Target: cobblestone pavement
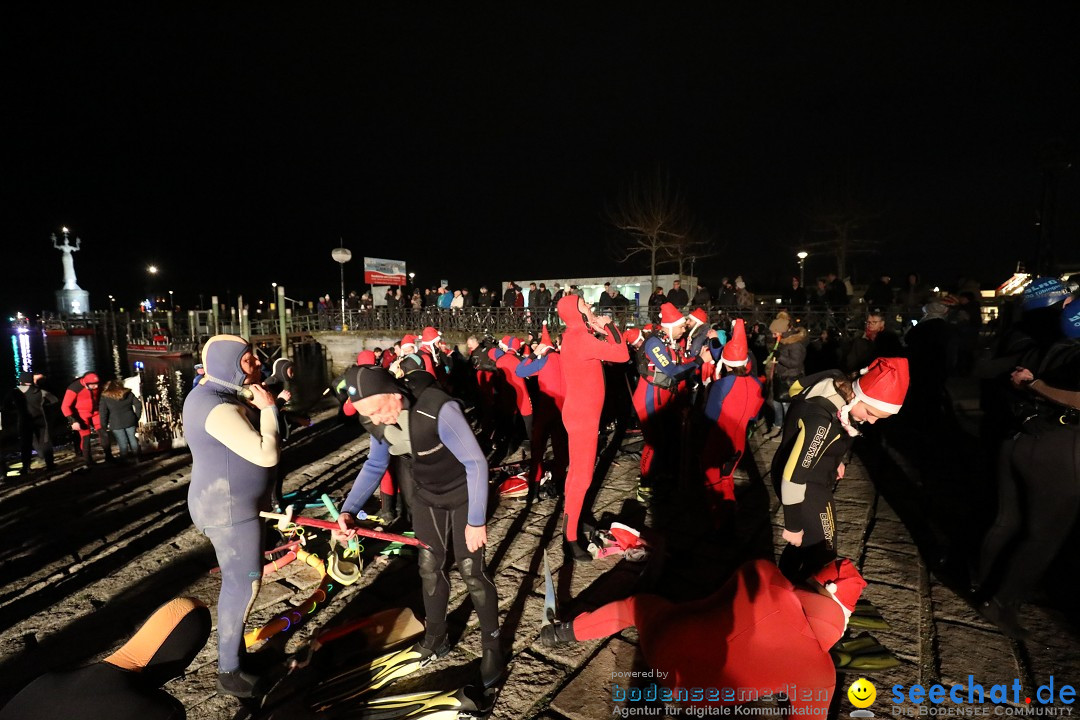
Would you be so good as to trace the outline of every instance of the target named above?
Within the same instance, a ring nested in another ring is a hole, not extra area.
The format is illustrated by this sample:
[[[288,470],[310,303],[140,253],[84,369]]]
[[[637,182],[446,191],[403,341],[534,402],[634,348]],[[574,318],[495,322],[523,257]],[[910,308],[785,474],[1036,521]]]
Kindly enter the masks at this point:
[[[175,595],[191,594],[213,605],[219,582],[206,571],[215,564],[209,543],[191,527],[184,503],[190,466],[185,453],[132,470],[108,468],[88,474],[70,473],[0,488],[0,524],[9,543],[0,551],[4,586],[0,594],[1,701],[43,670],[106,656],[157,605]],[[674,599],[698,597],[716,586],[747,557],[770,556],[780,542],[780,519],[763,477],[777,443],[752,441],[753,454],[738,476],[740,508],[734,540],[719,546],[707,531],[693,483],[685,482],[647,512],[634,499],[639,441],[631,437],[621,442],[593,507],[597,516],[613,514],[633,525],[655,527],[667,540],[646,566],[611,559],[575,565],[563,563],[555,502],[502,501],[488,525],[488,558],[498,589],[505,634],[514,636],[512,670],[492,717],[588,719],[609,717],[622,706],[611,701],[612,673],[643,668],[635,630],[553,651],[537,643],[543,601],[542,550],[546,547],[565,617],[658,584]],[[1034,637],[1023,643],[1011,642],[976,614],[952,585],[938,578],[936,557],[924,558],[911,532],[926,533],[927,518],[902,517],[877,489],[885,477],[892,493],[915,475],[903,457],[886,447],[854,457],[835,493],[840,553],[855,559],[869,583],[865,593],[891,626],[871,633],[902,660],[900,667],[866,674],[878,688],[877,714],[889,713],[888,688],[895,684],[966,683],[969,675],[985,686],[1021,680],[1025,698],[1053,675],[1059,684],[1080,680],[1080,650],[1075,629],[1061,612],[1032,603],[1022,616]],[[284,456],[285,488],[344,494],[366,455],[367,439],[329,419],[297,437]],[[389,607],[421,607],[415,564],[409,557],[371,561],[359,582],[337,594],[290,637],[284,650],[297,650],[318,628]],[[458,619],[459,642],[448,656],[394,686],[392,692],[454,687],[473,678],[480,654],[479,637],[463,583],[452,573],[452,621]],[[215,693],[215,634],[184,677],[168,685],[194,719],[231,718],[241,709],[238,700]],[[250,622],[262,623],[307,597],[319,581],[314,571],[295,564],[272,576],[261,590]],[[833,705],[832,716],[852,711],[845,696]],[[857,675],[840,675],[840,696]]]

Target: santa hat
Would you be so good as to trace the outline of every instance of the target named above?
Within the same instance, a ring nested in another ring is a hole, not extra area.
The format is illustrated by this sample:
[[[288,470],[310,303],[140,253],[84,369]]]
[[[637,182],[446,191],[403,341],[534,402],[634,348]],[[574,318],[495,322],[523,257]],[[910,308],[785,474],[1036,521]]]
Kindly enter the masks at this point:
[[[690,313],[689,317],[692,318],[701,324],[706,324],[708,321],[708,317],[707,313],[704,309],[700,308],[696,308]]]
[[[507,352],[519,353],[522,346],[522,342],[520,338],[516,337],[510,337],[507,346]]]
[[[428,326],[422,331],[421,342],[422,345],[432,345],[442,338],[440,334],[434,327]]]
[[[376,359],[373,351],[364,350],[358,353],[356,360],[356,364],[359,366],[366,365],[376,365]]]
[[[867,583],[848,558],[839,558],[828,563],[813,576],[846,611],[847,616],[853,613],[860,596]]]
[[[404,336],[400,344],[402,354],[406,354],[410,352],[413,352],[417,349],[416,344],[416,336],[412,334],[409,334]]]
[[[732,331],[732,337],[723,347],[721,358],[721,362],[728,367],[741,367],[746,365],[748,360],[748,346],[745,331],[745,327],[743,319],[739,318],[734,321]]]
[[[893,414],[900,412],[909,384],[909,372],[907,358],[878,358],[867,368],[863,370],[861,375],[852,385],[855,395],[855,401],[860,401],[882,412]]]
[[[665,328],[672,328],[686,322],[686,318],[682,314],[671,302],[666,302],[661,305],[661,326]]]
[[[511,340],[511,335],[506,335],[498,342],[498,346],[504,351],[508,351]]]
[[[648,323],[643,326],[641,331],[643,335],[650,334],[654,332],[654,327],[653,323]]]
[[[633,346],[639,345],[643,339],[641,331],[637,328],[632,327],[626,329],[623,335],[628,345]]]
[[[547,322],[545,320],[542,327],[542,331],[540,341],[536,347],[536,351],[539,353],[542,348],[554,348],[554,344],[548,330]]]

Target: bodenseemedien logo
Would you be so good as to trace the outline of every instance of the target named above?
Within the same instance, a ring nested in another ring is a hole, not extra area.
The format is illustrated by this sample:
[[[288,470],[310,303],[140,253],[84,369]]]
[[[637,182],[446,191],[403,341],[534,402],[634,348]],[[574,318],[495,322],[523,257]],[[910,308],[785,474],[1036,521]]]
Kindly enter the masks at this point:
[[[875,717],[874,713],[866,709],[873,704],[876,698],[876,687],[865,678],[860,677],[848,687],[848,698],[852,705],[858,709],[849,714],[853,718],[871,718]]]

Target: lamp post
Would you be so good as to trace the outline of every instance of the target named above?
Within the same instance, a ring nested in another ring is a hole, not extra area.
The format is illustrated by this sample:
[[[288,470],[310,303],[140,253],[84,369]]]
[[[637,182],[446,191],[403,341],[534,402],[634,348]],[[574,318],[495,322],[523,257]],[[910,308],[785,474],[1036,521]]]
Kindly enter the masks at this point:
[[[414,280],[416,273],[414,272],[409,272],[408,274],[410,281],[410,285],[411,289],[415,290],[415,285]]]
[[[174,298],[174,291],[169,290],[169,310],[171,311],[175,309]]]
[[[146,309],[148,313],[152,317],[153,310],[156,304],[156,297],[154,296],[153,283],[151,282],[148,291],[148,296],[149,303]],[[159,269],[154,263],[147,266],[146,270],[151,279],[155,277],[159,271]]]
[[[797,254],[799,264],[800,276],[800,287],[805,289],[805,261],[809,254],[805,251],[799,251]]]
[[[268,308],[268,310],[274,309],[274,305],[277,293],[277,288],[278,284],[275,282],[271,282],[272,291],[271,300],[271,304]]]
[[[342,330],[346,330],[345,321],[345,300],[344,277],[344,264],[351,260],[352,255],[351,251],[341,246],[331,251],[333,260],[339,263],[340,267],[341,289],[341,302],[342,324]]]

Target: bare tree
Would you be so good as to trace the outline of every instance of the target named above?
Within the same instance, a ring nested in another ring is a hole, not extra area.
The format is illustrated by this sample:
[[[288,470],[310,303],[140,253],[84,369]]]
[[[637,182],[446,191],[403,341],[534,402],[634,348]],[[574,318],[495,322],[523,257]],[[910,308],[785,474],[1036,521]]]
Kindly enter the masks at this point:
[[[607,219],[620,233],[613,252],[618,263],[626,262],[636,256],[644,255],[648,257],[652,286],[656,286],[657,265],[669,262],[678,262],[681,274],[682,264],[689,256],[689,249],[694,228],[688,208],[678,188],[674,187],[669,176],[659,171],[652,178],[644,180],[636,173],[615,204],[606,208]],[[681,245],[685,250],[679,251]]]
[[[803,247],[807,250],[834,254],[837,274],[841,279],[847,277],[848,259],[853,255],[874,252],[880,246],[880,242],[866,238],[867,227],[880,215],[856,196],[852,182],[839,182],[825,188],[812,202],[809,212],[810,232],[822,239],[807,243]]]
[[[713,233],[700,222],[694,221],[687,232],[673,241],[667,250],[667,257],[663,262],[672,262],[677,263],[680,277],[684,274],[685,265],[689,262],[692,275],[694,264],[697,260],[715,256],[719,254],[719,246]]]

